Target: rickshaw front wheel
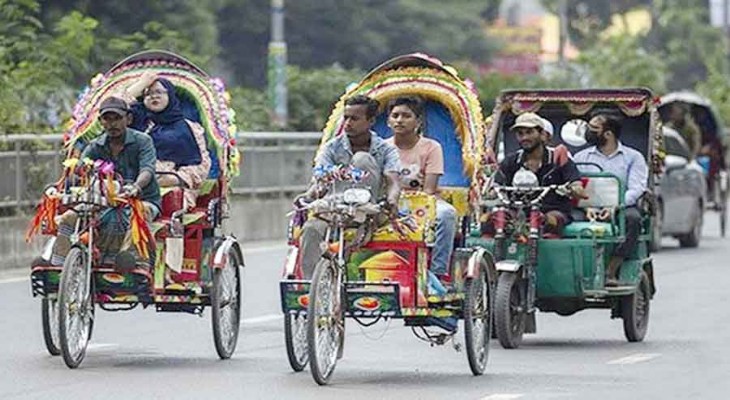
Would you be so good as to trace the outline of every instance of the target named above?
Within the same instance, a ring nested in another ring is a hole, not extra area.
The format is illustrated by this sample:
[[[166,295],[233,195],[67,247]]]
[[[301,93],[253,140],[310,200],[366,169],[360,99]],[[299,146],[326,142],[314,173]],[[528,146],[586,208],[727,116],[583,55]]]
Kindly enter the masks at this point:
[[[44,298],[42,301],[41,311],[43,335],[45,346],[50,355],[57,356],[61,354],[59,340],[59,323],[58,304],[57,300]]]
[[[87,254],[78,247],[73,247],[67,255],[63,268],[58,299],[59,327],[59,340],[61,352],[65,363],[71,369],[77,368],[84,359],[91,333],[93,321],[93,303],[92,274],[87,265]]]
[[[238,339],[240,324],[241,294],[240,269],[242,262],[236,250],[232,245],[227,256],[227,262],[223,268],[214,270],[213,275],[213,286],[211,292],[212,323],[214,340],[216,351],[221,359],[229,359],[235,351]]]
[[[495,307],[495,322],[497,337],[503,348],[508,349],[513,349],[518,348],[521,343],[525,328],[525,322],[526,314],[521,300],[519,283],[521,282],[517,273],[504,272],[499,275],[496,292]]]
[[[320,386],[327,384],[335,368],[337,360],[341,350],[344,328],[344,314],[342,293],[339,280],[337,267],[333,261],[323,257],[315,268],[309,294],[309,302],[307,316],[307,343],[310,368],[313,378]]]
[[[623,320],[624,333],[626,338],[630,342],[639,342],[643,340],[647,332],[650,312],[651,287],[648,276],[645,271],[641,271],[640,278],[635,293],[621,298],[621,312]]]
[[[489,341],[491,334],[492,308],[490,286],[487,277],[487,271],[483,263],[475,276],[467,279],[464,286],[465,296],[463,307],[463,313],[465,333],[465,340],[468,362],[473,375],[478,376],[483,374],[486,368],[489,352]]]

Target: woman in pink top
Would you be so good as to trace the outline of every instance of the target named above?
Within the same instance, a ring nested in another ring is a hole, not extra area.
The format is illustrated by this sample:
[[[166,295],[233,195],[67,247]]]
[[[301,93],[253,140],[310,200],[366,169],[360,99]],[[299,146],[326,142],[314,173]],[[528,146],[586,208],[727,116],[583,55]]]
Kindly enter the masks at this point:
[[[387,109],[388,115],[388,125],[395,135],[387,141],[398,149],[401,163],[400,177],[403,190],[417,190],[438,196],[439,188],[438,184],[440,176],[444,174],[444,163],[442,147],[437,141],[424,137],[420,134],[424,118],[424,103],[419,97],[399,97],[389,102]],[[430,289],[437,294],[445,294],[450,284],[450,278],[448,272],[456,231],[456,211],[452,205],[437,196],[436,214],[437,213],[435,242],[432,251],[431,264],[429,274]]]

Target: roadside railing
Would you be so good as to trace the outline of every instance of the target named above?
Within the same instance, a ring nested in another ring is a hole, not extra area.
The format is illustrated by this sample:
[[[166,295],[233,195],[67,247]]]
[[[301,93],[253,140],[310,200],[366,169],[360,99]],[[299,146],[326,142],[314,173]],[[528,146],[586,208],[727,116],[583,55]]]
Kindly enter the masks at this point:
[[[318,147],[321,133],[317,132],[242,132],[237,135],[237,144],[242,153],[243,159],[240,175],[231,182],[232,193],[239,195],[287,196],[305,189],[310,178],[313,157]],[[0,152],[0,209],[30,206],[36,203],[44,186],[60,177],[62,159],[62,135],[13,134],[0,136],[0,144],[6,149]]]

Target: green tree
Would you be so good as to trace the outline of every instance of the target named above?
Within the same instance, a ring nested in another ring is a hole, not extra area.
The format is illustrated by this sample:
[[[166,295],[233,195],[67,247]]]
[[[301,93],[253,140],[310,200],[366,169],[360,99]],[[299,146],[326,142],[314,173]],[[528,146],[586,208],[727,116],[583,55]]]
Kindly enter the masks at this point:
[[[649,53],[640,45],[641,37],[625,34],[608,38],[599,42],[593,47],[582,52],[577,62],[586,67],[593,86],[604,87],[618,87],[641,86],[650,88],[657,93],[665,92],[667,86],[666,77],[666,64],[663,58]]]

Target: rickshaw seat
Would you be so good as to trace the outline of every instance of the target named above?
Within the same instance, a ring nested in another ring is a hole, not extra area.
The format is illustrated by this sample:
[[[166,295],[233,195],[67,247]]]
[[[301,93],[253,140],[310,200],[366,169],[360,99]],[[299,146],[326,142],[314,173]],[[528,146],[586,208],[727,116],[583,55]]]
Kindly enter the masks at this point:
[[[621,198],[622,194],[621,181],[615,176],[608,173],[592,173],[582,175],[587,181],[584,188],[588,197],[587,199],[582,199],[578,202],[577,207],[582,210],[595,209],[608,209],[612,210],[611,221],[575,221],[565,226],[563,233],[563,237],[580,237],[589,238],[594,236],[598,237],[613,236],[617,234],[618,228],[615,222],[615,212],[622,204]]]

